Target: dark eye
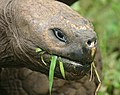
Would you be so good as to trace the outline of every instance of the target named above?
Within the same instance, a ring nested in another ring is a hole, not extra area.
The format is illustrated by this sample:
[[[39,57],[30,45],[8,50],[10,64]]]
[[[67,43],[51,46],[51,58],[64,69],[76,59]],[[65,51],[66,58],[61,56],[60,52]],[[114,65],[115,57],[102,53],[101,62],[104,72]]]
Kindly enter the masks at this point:
[[[55,29],[51,29],[56,37],[56,39],[57,37],[60,41],[65,42],[67,41],[65,36],[63,32],[61,32],[63,31],[57,28],[53,28]]]

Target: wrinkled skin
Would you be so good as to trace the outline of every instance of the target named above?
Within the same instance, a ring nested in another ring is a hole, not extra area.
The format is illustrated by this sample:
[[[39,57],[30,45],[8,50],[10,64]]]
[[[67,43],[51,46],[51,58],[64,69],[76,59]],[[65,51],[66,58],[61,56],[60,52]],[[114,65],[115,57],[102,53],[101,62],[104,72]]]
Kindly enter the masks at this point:
[[[56,55],[60,57],[63,63],[65,69],[66,79],[70,79],[70,80],[82,78],[90,69],[91,64],[94,59],[95,53],[92,55],[91,53],[93,48],[94,49],[96,50],[96,35],[92,27],[92,24],[87,20],[74,11],[66,5],[57,1],[51,0],[18,0],[1,0],[0,3],[0,67],[26,67],[32,70],[33,70],[46,74],[50,73],[49,72],[50,61],[51,55]],[[35,52],[36,48],[40,48],[46,52],[43,54],[43,58],[47,65],[47,66],[42,62],[39,54]],[[58,65],[55,70],[55,76],[62,78]],[[58,64],[58,59],[57,62]]]
[[[3,95],[49,95],[49,84],[48,77],[43,74],[31,70],[26,68],[22,68],[18,69],[14,68],[2,68],[2,71],[0,75],[0,95],[2,94]],[[94,75],[92,81],[89,81],[90,77],[90,73],[88,73],[87,76],[85,76],[81,79],[74,81],[70,81],[62,80],[58,78],[54,78],[54,83],[52,91],[52,95],[94,95],[96,89],[98,85],[98,81],[96,76]],[[101,52],[97,51],[95,59],[95,62],[98,73],[100,76],[101,78],[101,69],[102,71],[101,65],[102,67],[100,53]],[[94,72],[92,73],[94,74]]]

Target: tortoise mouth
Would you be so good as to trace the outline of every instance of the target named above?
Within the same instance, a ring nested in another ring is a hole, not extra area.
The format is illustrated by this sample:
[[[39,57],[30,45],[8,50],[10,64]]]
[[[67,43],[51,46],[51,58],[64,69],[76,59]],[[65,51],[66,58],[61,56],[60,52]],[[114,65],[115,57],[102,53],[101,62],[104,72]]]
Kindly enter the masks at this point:
[[[90,70],[91,64],[93,62],[88,62],[88,60],[85,62],[84,63],[75,61],[62,57],[60,57],[64,67],[65,73],[65,78],[68,80],[74,80],[79,79],[86,75]],[[42,60],[42,63],[45,67],[48,72],[49,72],[51,61],[51,57],[52,55],[48,53],[46,53],[42,55],[44,62]],[[60,73],[59,63],[58,65],[59,61],[59,57],[58,57],[56,66],[54,71],[55,77],[62,78],[63,78],[61,72]]]
[[[85,63],[76,62],[68,59],[62,58],[62,61],[65,69],[66,79],[70,80],[68,79],[72,80],[79,79],[83,77],[89,72],[91,65],[90,63],[92,62],[88,63],[85,62]],[[57,74],[56,73],[56,75],[57,75]]]

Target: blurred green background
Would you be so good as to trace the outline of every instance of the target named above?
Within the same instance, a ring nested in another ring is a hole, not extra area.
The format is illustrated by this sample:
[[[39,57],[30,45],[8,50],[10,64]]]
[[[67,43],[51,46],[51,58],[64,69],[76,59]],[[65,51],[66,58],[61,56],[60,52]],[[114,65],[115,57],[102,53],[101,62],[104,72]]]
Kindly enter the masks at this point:
[[[98,41],[100,48],[102,56],[103,66],[102,76],[103,75],[102,85],[98,95],[120,95],[120,0],[79,0],[78,2],[74,3],[71,7],[75,9],[77,11],[83,16],[90,20],[93,24],[96,32],[97,32],[98,37]]]

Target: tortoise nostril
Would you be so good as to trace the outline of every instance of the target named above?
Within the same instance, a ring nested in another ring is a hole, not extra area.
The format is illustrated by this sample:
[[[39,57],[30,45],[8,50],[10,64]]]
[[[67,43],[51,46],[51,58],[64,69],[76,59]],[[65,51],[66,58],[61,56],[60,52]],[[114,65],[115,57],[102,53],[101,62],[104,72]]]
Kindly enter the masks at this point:
[[[86,43],[88,47],[95,47],[96,43],[97,43],[96,39],[92,40],[88,40]]]
[[[89,45],[87,46],[90,46],[92,42],[90,41],[92,40],[88,40],[87,44]]]
[[[94,45],[98,44],[97,43],[96,39],[94,42]]]

